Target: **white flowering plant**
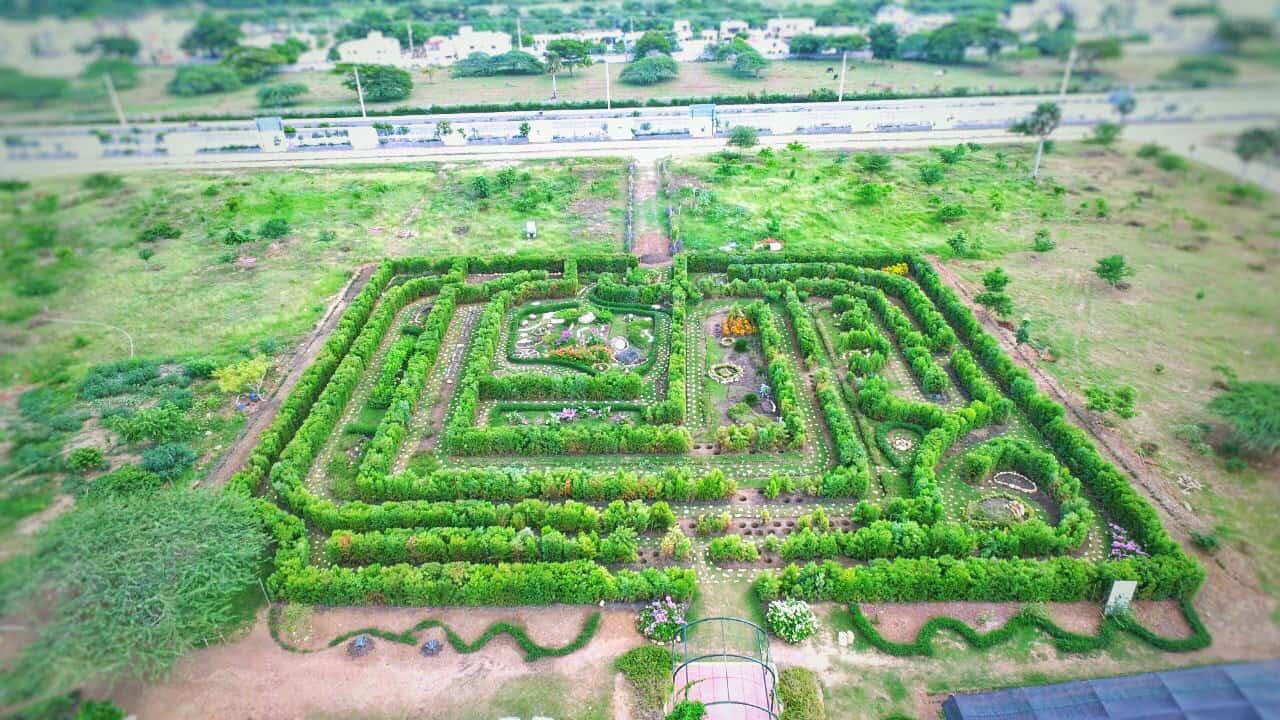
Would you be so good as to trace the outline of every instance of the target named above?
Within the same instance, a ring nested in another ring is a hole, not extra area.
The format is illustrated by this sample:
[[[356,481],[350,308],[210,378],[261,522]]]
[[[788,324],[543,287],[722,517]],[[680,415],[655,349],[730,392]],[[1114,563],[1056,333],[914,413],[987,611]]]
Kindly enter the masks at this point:
[[[816,616],[806,601],[789,599],[771,601],[766,614],[767,625],[773,633],[785,641],[792,644],[801,642],[814,634],[817,629]]]
[[[681,627],[686,623],[686,607],[668,596],[663,599],[650,602],[641,609],[637,622],[637,628],[648,639],[664,643],[674,640]]]

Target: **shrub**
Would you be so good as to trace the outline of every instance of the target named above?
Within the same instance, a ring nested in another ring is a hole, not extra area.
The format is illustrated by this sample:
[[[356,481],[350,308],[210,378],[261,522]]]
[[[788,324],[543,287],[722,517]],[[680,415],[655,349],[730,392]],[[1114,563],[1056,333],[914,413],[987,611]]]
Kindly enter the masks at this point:
[[[1186,170],[1189,166],[1187,162],[1183,157],[1169,153],[1162,153],[1156,160],[1156,166],[1163,170],[1173,172],[1178,172]]]
[[[281,107],[293,105],[300,96],[308,93],[308,88],[305,84],[295,82],[266,85],[259,88],[256,93],[259,105],[263,107]]]
[[[1032,245],[1032,249],[1037,252],[1047,252],[1056,248],[1056,243],[1052,238],[1048,229],[1042,228],[1037,230]]]
[[[872,152],[868,153],[861,153],[855,156],[855,161],[863,171],[873,173],[881,173],[887,170],[892,165],[892,160],[891,156],[881,153]]]
[[[697,515],[695,526],[695,533],[700,536],[722,533],[727,531],[731,522],[731,515],[727,510],[719,513],[705,513]]]
[[[661,711],[671,691],[672,658],[669,649],[650,644],[646,644],[628,651],[614,661],[614,668],[625,676],[635,690],[637,709],[640,713],[655,714]]]
[[[175,239],[181,236],[181,230],[172,226],[166,222],[161,222],[148,226],[138,233],[138,242],[154,242],[163,239]]]
[[[770,602],[766,615],[766,619],[769,629],[780,638],[791,644],[799,643],[816,633],[817,623],[815,614],[806,601],[793,599],[783,599]]]
[[[259,230],[259,234],[262,238],[270,240],[281,238],[290,232],[290,224],[285,218],[274,217],[263,222]]]
[[[955,204],[946,204],[939,208],[935,214],[935,218],[938,222],[945,223],[951,223],[959,221],[968,215],[968,211],[963,205]]]
[[[758,142],[758,131],[754,127],[743,125],[737,125],[730,133],[727,144],[731,146],[743,148],[749,148],[755,146]]]
[[[98,172],[90,174],[83,179],[81,184],[84,189],[94,192],[106,192],[118,190],[124,187],[124,181],[121,176],[109,173]]]
[[[183,475],[192,465],[196,458],[195,452],[185,444],[179,443],[164,443],[144,451],[140,467],[166,480],[173,480]]]
[[[934,163],[929,163],[921,167],[919,174],[920,181],[927,185],[931,186],[938,184],[944,179],[945,172],[941,164]]]
[[[647,603],[640,611],[636,622],[637,628],[645,638],[665,643],[674,640],[686,621],[686,606],[667,597]]]
[[[80,474],[100,468],[104,462],[104,456],[100,448],[89,446],[74,449],[68,456],[67,464],[72,470]]]
[[[239,90],[243,85],[240,77],[232,68],[218,64],[216,65],[190,65],[180,66],[167,87],[169,93],[179,96],[194,96]]]
[[[412,77],[408,71],[389,65],[359,65],[360,83],[366,101],[381,102],[401,100],[409,96],[413,87]],[[354,91],[356,87],[354,73],[348,72],[343,82],[344,86]]]
[[[727,562],[754,562],[760,559],[757,546],[738,535],[728,535],[714,538],[709,543],[707,553],[707,560],[712,563]]]
[[[792,667],[782,671],[778,676],[777,687],[778,698],[783,706],[781,720],[826,720],[826,715],[823,709],[821,685],[817,676],[813,671],[799,667]]]

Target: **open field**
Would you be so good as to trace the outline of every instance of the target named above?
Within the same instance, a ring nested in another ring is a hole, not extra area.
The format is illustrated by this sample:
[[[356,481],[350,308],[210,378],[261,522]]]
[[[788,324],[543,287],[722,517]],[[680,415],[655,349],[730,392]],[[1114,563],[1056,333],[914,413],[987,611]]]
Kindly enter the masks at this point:
[[[1027,181],[1028,147],[892,154],[888,162],[796,147],[668,162],[661,193],[640,208],[649,227],[667,200],[679,207],[674,228],[686,246],[670,266],[644,268],[619,251],[626,167],[619,161],[537,164],[530,175],[464,165],[182,177],[128,175],[124,192],[93,194],[71,180],[43,182],[17,196],[8,243],[30,258],[11,277],[16,288],[39,276],[56,285],[51,295],[12,296],[8,330],[29,345],[5,359],[10,385],[82,378],[86,365],[120,357],[117,339],[86,333],[88,345],[31,321],[77,310],[130,329],[144,356],[176,355],[123,411],[126,421],[175,396],[168,385],[189,382],[196,405],[224,418],[183,481],[201,477],[239,425],[188,357],[210,354],[221,365],[269,335],[290,345],[355,267],[365,267],[340,317],[227,493],[255,497],[279,549],[265,584],[286,620],[260,618],[245,637],[188,656],[168,682],[119,688],[112,697],[143,717],[188,704],[231,716],[399,718],[430,711],[445,717],[648,718],[610,661],[643,640],[633,625],[639,603],[668,595],[690,601],[694,617],[726,614],[763,620],[762,601],[793,594],[816,602],[818,635],[796,646],[772,639],[776,663],[819,673],[829,717],[928,716],[944,692],[1274,655],[1280,548],[1274,458],[1232,474],[1208,446],[1220,429],[1191,432],[1226,365],[1243,379],[1274,380],[1280,372],[1274,272],[1280,232],[1267,200],[1236,199],[1224,175],[1073,143],[1047,155],[1040,184]],[[950,615],[985,631],[1034,615],[1099,643],[1083,655],[1057,647],[1040,631],[1024,627],[990,650],[969,649],[944,632],[932,657],[890,657],[871,636],[907,644],[928,616]],[[1030,348],[970,302],[982,274],[997,265],[1009,272],[1015,319],[1030,318]],[[1099,604],[1112,577],[1141,579],[1136,621],[1181,653],[1159,651],[1120,621],[1100,621]],[[526,629],[537,652],[500,635],[489,645],[422,659],[415,645],[448,636],[423,618],[439,619],[469,641],[500,619]],[[1136,386],[1136,418],[1103,417],[1082,409],[1085,386]],[[187,326],[141,305],[111,316],[151,273],[151,308],[183,288],[177,307],[208,327],[191,346]],[[105,402],[77,402],[113,443],[112,465],[146,452],[150,440],[121,441],[103,409],[128,397],[103,390]],[[1122,252],[1137,271],[1123,291],[1109,288],[1090,271],[1097,257]],[[379,630],[372,655],[353,660],[328,640],[369,626]],[[280,241],[226,245],[229,229],[253,234],[275,217],[290,222]],[[138,244],[137,232],[161,220],[183,228],[180,237]],[[67,415],[56,397],[38,406],[24,394],[23,419]],[[1214,556],[1192,548],[1189,533],[1215,530],[1225,546]],[[785,253],[740,254],[765,237],[783,242]],[[440,700],[441,682],[466,689],[465,706]],[[539,220],[538,241],[518,239],[527,214]],[[1043,227],[1057,247],[1031,252],[1032,237]],[[30,226],[57,223],[52,248]],[[59,210],[41,209],[38,193],[57,192]],[[499,240],[528,251],[514,258],[493,250]],[[567,645],[572,654],[531,660],[540,652]],[[599,627],[588,632],[595,603],[604,601]],[[942,178],[926,184],[920,170],[937,165]],[[98,275],[132,278],[105,289]],[[81,353],[46,370],[68,347]],[[356,681],[369,693],[334,692]]]
[[[946,67],[911,61],[851,61],[845,94],[893,92],[910,95],[947,94],[963,87],[970,94],[1015,91],[1057,91],[1063,67],[1057,59],[1030,59]],[[341,77],[329,72],[306,71],[279,76],[281,82],[302,82],[311,90],[293,108],[258,109],[254,86],[230,93],[184,98],[168,95],[165,88],[174,71],[169,68],[143,68],[139,86],[119,93],[127,115],[140,119],[188,114],[248,116],[297,112],[358,111],[354,92],[343,87]],[[613,99],[683,98],[764,93],[806,94],[816,90],[839,90],[839,59],[774,61],[760,79],[736,77],[718,63],[682,62],[678,79],[650,87],[629,86],[617,80],[624,64],[609,64]],[[446,68],[429,76],[415,71],[412,95],[401,101],[368,104],[369,108],[387,112],[399,106],[419,107],[456,105],[464,97],[468,104],[527,102],[551,102],[551,76],[452,78]],[[111,121],[114,117],[104,91],[95,85],[84,88],[74,99],[61,100],[36,108],[0,103],[6,122],[15,123],[52,119],[61,120],[87,117]],[[1138,54],[1100,65],[1100,73],[1085,79],[1078,72],[1072,84],[1091,90],[1103,90],[1119,85],[1148,85],[1159,81],[1159,74],[1172,68],[1177,58],[1169,55]],[[603,69],[597,66],[558,75],[559,100],[566,102],[605,100]],[[1262,82],[1280,78],[1280,67],[1253,60],[1234,60],[1241,71],[1231,82]]]

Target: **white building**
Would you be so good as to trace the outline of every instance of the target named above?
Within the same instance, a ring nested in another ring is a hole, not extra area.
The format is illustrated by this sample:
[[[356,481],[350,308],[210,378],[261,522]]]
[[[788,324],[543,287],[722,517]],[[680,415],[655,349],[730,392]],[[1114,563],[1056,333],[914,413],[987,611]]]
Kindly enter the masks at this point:
[[[403,60],[400,44],[397,38],[385,36],[380,31],[371,31],[366,38],[353,40],[342,43],[337,46],[340,62],[362,64],[401,65]]]
[[[513,50],[510,34],[503,32],[476,31],[470,26],[461,26],[457,35],[449,36],[448,40],[455,61],[476,52],[481,52],[491,55],[502,54]]]
[[[687,41],[693,38],[690,20],[678,20],[674,21],[672,30],[678,41],[683,42]]]
[[[768,20],[765,30],[766,35],[787,40],[797,35],[814,33],[817,26],[814,18],[788,18],[780,17]]]
[[[727,19],[720,22],[718,39],[721,41],[729,40],[740,33],[748,31],[749,25],[746,20],[732,19]]]
[[[916,14],[902,7],[894,5],[886,5],[877,12],[874,22],[878,24],[892,24],[898,31],[899,35],[903,36],[911,34],[930,32],[950,23],[955,20],[955,16],[948,13]]]

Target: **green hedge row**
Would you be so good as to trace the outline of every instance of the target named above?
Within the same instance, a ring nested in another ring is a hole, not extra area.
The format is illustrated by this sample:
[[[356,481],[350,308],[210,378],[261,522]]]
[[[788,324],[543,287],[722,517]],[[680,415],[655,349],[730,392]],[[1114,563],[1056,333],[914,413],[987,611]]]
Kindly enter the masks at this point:
[[[607,564],[634,562],[637,558],[637,534],[625,526],[603,537],[593,532],[568,536],[550,527],[536,533],[531,527],[518,530],[508,527],[489,526],[468,528],[444,527],[417,529],[396,529],[358,533],[345,530],[333,532],[325,543],[325,553],[330,563],[352,565],[440,562],[557,562],[585,559]]]
[[[1103,618],[1097,636],[1066,631],[1041,613],[1031,608],[1023,608],[1002,626],[987,633],[978,631],[959,619],[948,616],[935,616],[926,621],[912,642],[898,643],[885,639],[865,616],[857,604],[850,605],[849,610],[855,630],[874,647],[886,653],[897,656],[933,656],[936,651],[934,639],[940,632],[951,631],[973,649],[987,649],[1006,642],[1024,630],[1039,630],[1048,635],[1059,651],[1072,653],[1089,652],[1109,647],[1121,632],[1125,632],[1158,649],[1168,652],[1187,652],[1207,648],[1213,640],[1189,600],[1184,598],[1181,602],[1181,607],[1192,633],[1185,638],[1171,638],[1158,635],[1143,626],[1129,613],[1117,614]]]
[[[781,417],[788,447],[802,448],[806,441],[806,432],[798,395],[799,381],[794,370],[787,361],[789,343],[767,304],[762,301],[755,301],[746,306],[745,311],[758,328],[766,363],[766,370]]]
[[[483,399],[515,400],[634,400],[641,397],[643,390],[643,380],[636,373],[615,369],[611,369],[603,372],[580,375],[554,375],[546,373],[528,373],[508,374],[498,377],[490,375],[481,379],[480,394]]]
[[[788,567],[780,572],[766,572],[756,577],[755,590],[764,602],[781,597],[843,602],[1002,601],[1029,602],[1103,600],[1113,580],[1138,580],[1138,595],[1144,599],[1188,598],[1199,587],[1198,564],[1184,555],[1165,555],[1096,562],[1078,558],[1060,557],[1038,560],[967,557],[905,558],[872,561],[864,566],[844,567],[833,561]]]
[[[521,471],[491,467],[441,468],[423,476],[407,471],[362,489],[361,499],[368,501],[399,500],[433,500],[487,499],[493,501],[514,501],[532,498],[602,501],[641,499],[683,502],[721,500],[733,496],[738,485],[717,468],[697,477],[687,468],[671,467],[658,474],[643,474],[627,470],[598,472],[569,467],[538,468]]]
[[[620,570],[614,573],[590,561],[579,560],[561,563],[505,564],[432,563],[416,566],[402,564],[387,566],[373,565],[356,568],[306,566],[288,574],[283,581],[281,594],[293,602],[336,605],[451,606],[501,606],[565,604],[594,604],[601,601],[635,602],[668,596],[682,600],[690,599],[694,591],[696,579],[693,570],[674,568],[636,571]]]
[[[376,408],[387,408],[390,404],[403,370],[416,343],[416,337],[411,334],[403,334],[392,343],[384,357],[382,369],[370,393],[368,401],[369,405]]]
[[[455,311],[456,289],[448,285],[440,291],[424,323],[423,330],[417,338],[402,377],[395,390],[390,403],[365,451],[357,476],[356,486],[369,483],[373,478],[386,476],[391,470],[410,423],[428,374],[436,362],[440,347]]]
[[[842,352],[849,352],[848,369],[857,375],[862,376],[880,372],[887,362],[893,348],[874,321],[870,308],[864,300],[850,295],[839,294],[832,297],[833,310],[838,327],[845,331],[839,336],[837,349]]]
[[[453,454],[463,456],[490,455],[580,455],[657,454],[678,455],[687,453],[692,448],[692,438],[687,428],[673,425],[639,425],[633,424],[584,426],[572,424],[559,426],[538,425],[475,427],[454,431],[450,438],[450,447]]]

